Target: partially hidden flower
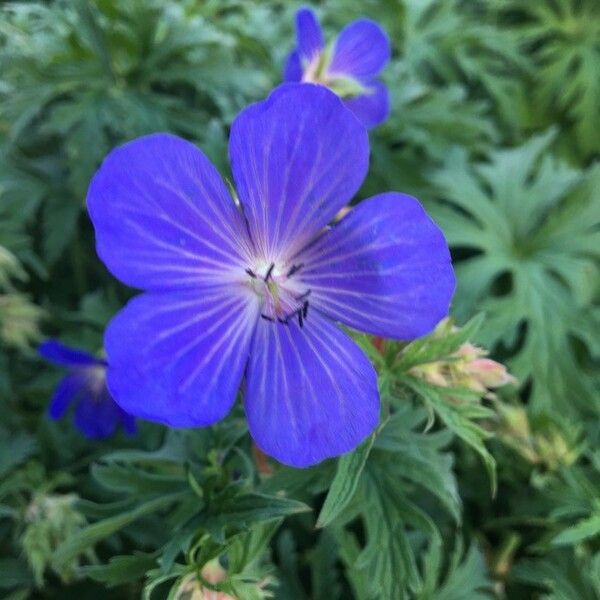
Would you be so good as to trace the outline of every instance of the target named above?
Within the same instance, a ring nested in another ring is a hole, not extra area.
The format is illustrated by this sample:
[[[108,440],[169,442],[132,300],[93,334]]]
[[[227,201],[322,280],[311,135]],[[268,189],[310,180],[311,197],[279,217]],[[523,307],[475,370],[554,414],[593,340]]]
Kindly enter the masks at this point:
[[[583,449],[580,429],[568,422],[562,422],[555,417],[540,413],[529,415],[525,407],[506,404],[498,402],[496,408],[499,419],[496,424],[495,433],[502,442],[513,449],[531,464],[543,466],[549,470],[554,471],[566,466],[572,465],[579,457]]]
[[[276,89],[267,100],[248,107],[234,121],[228,146],[237,195],[235,201],[216,169],[196,146],[172,135],[156,134],[139,138],[111,152],[91,182],[86,202],[95,228],[98,254],[113,274],[126,284],[143,289],[110,323],[104,336],[109,365],[107,383],[116,401],[131,414],[174,427],[208,426],[223,418],[233,406],[242,378],[246,378],[244,404],[251,435],[264,452],[285,464],[304,467],[355,448],[376,426],[380,415],[376,373],[362,351],[335,322],[377,335],[411,339],[428,333],[447,313],[455,282],[446,240],[416,199],[399,193],[386,193],[363,201],[335,225],[327,227],[360,187],[368,168],[369,145],[366,130],[333,93],[320,85],[288,84]]]
[[[191,573],[183,579],[174,595],[174,600],[243,600],[242,596],[235,595],[222,591],[211,589],[211,585],[216,587],[227,579],[227,573],[221,566],[218,559],[213,559],[202,567],[200,578],[196,573]],[[272,598],[272,594],[262,588],[269,583],[269,578],[257,583],[245,583],[244,585],[251,589],[251,597],[254,599]]]
[[[113,435],[118,426],[122,425],[125,432],[130,435],[135,433],[136,429],[135,419],[124,411],[113,399],[106,385],[106,361],[83,351],[66,346],[55,340],[48,340],[40,345],[38,350],[40,355],[49,362],[67,368],[68,372],[58,385],[51,399],[48,410],[49,416],[56,421],[64,416],[71,404],[75,404],[75,426],[87,439],[104,439]]]
[[[387,119],[389,112],[389,96],[387,87],[380,81],[376,79],[389,60],[391,52],[389,40],[386,34],[378,24],[368,19],[362,18],[347,25],[330,45],[326,45],[321,28],[314,12],[308,8],[301,8],[296,15],[296,29],[297,47],[289,56],[284,69],[284,81],[291,82],[317,83],[326,86],[338,95],[366,127],[370,128],[380,124]]]
[[[508,372],[506,366],[487,357],[487,351],[468,342],[461,345],[459,349],[445,360],[440,360],[416,366],[411,369],[412,374],[433,384],[442,387],[460,387],[469,389],[489,398],[495,396],[489,391],[509,384],[516,384],[517,380]]]

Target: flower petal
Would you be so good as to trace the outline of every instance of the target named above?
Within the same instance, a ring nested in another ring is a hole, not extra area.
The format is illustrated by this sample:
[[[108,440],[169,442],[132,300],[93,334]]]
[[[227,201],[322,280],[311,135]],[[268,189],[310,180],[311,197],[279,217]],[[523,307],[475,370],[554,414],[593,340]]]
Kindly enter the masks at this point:
[[[311,288],[310,304],[334,319],[359,330],[385,337],[412,339],[428,333],[448,312],[455,285],[455,280],[447,244],[443,234],[416,199],[399,193],[386,193],[364,201],[295,259],[305,265],[301,273],[302,281]]]
[[[53,420],[57,420],[63,417],[72,401],[82,393],[86,384],[86,380],[84,374],[78,372],[69,374],[62,379],[57,386],[51,399],[48,408],[48,414]]]
[[[148,290],[180,289],[220,283],[245,264],[244,255],[249,253],[248,241],[242,217],[215,168],[199,149],[187,141],[168,134],[154,134],[137,139],[111,152],[93,179],[88,192],[88,209],[95,228],[98,254],[112,273],[128,285]]]
[[[299,55],[303,60],[310,61],[323,49],[324,45],[323,34],[317,18],[314,12],[308,8],[303,8],[297,11],[296,17],[297,50]]]
[[[126,412],[134,416],[176,427],[186,427],[210,425],[224,417],[233,405],[247,359],[252,334],[258,315],[259,307],[257,302],[234,290],[227,295],[220,289],[200,293],[193,291],[183,291],[176,293],[148,293],[135,298],[110,322],[105,335],[105,345],[109,364],[107,382],[114,399]]]
[[[367,132],[351,112],[345,108],[339,98],[323,86],[290,83],[277,88],[266,101],[252,105],[238,116],[232,126],[229,149],[236,186],[247,217],[254,244],[264,258],[273,261],[299,250],[332,220],[337,211],[349,201],[359,188],[367,172],[369,152]]]
[[[131,436],[137,433],[137,425],[135,417],[130,415],[121,409],[121,420],[125,434]]]
[[[83,435],[89,439],[98,440],[105,439],[114,434],[121,420],[121,410],[112,399],[107,391],[97,396],[91,393],[84,395],[78,403],[75,413],[75,425]]]
[[[294,51],[289,54],[284,67],[283,78],[284,82],[297,82],[301,81],[303,73],[300,57],[297,51]]]
[[[367,19],[360,19],[344,27],[335,42],[332,59],[327,72],[334,74],[343,74],[361,80],[372,78],[382,70],[390,59],[391,51],[389,39],[384,30],[376,23]]]
[[[299,467],[305,467],[351,450],[373,431],[379,421],[379,399],[376,373],[364,354],[348,336],[326,318],[314,311],[309,313],[303,329],[294,321],[286,325],[261,321],[257,326],[248,366],[245,405],[251,435],[262,450],[284,464]]]
[[[69,347],[54,339],[50,339],[39,345],[38,352],[43,358],[52,363],[63,366],[70,367],[74,367],[96,365],[101,365],[105,362],[87,352]]]
[[[390,110],[389,95],[387,87],[379,81],[375,81],[368,85],[369,93],[343,100],[346,105],[363,124],[367,128],[375,127],[385,121],[389,115]]]

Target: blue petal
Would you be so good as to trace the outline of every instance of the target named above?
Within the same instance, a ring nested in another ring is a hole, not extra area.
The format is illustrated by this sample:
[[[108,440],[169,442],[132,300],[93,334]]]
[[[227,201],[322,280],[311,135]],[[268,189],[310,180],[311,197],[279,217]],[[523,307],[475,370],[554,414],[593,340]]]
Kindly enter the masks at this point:
[[[131,436],[137,433],[137,426],[135,417],[130,415],[121,409],[120,410],[120,416],[124,431],[127,435]]]
[[[244,258],[250,251],[244,222],[218,172],[200,150],[184,140],[168,134],[154,134],[133,141],[111,152],[93,179],[88,192],[88,208],[95,228],[98,254],[112,273],[128,285],[149,290],[176,289],[208,286],[223,282],[233,271],[243,271],[248,262]]]
[[[346,105],[363,124],[367,128],[375,127],[385,121],[389,115],[390,110],[388,89],[383,83],[376,81],[368,85],[369,93],[344,100]]]
[[[296,259],[305,265],[300,274],[304,283],[312,289],[310,300],[311,306],[322,311],[335,320],[359,330],[377,335],[408,340],[429,333],[446,314],[456,285],[447,244],[441,231],[430,218],[416,199],[403,194],[386,193],[362,202]]]
[[[369,152],[367,132],[336,95],[324,87],[310,84],[285,84],[276,89],[266,101],[252,105],[238,116],[232,126],[229,150],[233,173],[240,199],[244,206],[254,244],[265,259],[276,261],[299,250],[331,220],[339,209],[349,201],[359,188],[367,172]]]
[[[364,354],[348,336],[316,311],[309,311],[305,324],[302,330],[295,321],[287,325],[262,321],[257,326],[248,367],[245,406],[251,435],[262,450],[282,463],[296,467],[306,467],[353,449],[376,428],[379,417],[379,400],[376,373]]]
[[[296,16],[297,48],[300,57],[308,61],[312,60],[324,47],[324,43],[323,34],[315,14],[310,8],[303,8],[297,11]]]
[[[42,343],[38,348],[38,352],[42,357],[48,361],[58,365],[70,367],[75,367],[95,365],[100,365],[105,363],[101,360],[86,352],[69,347],[54,339],[50,339]]]
[[[105,439],[114,434],[121,420],[121,410],[115,403],[107,392],[96,395],[90,389],[89,393],[83,396],[78,403],[75,413],[75,425],[86,438],[96,440]]]
[[[72,373],[63,378],[59,383],[50,401],[48,408],[48,414],[53,420],[57,420],[63,417],[72,401],[84,391],[86,386],[86,379],[83,373]]]
[[[129,414],[175,427],[186,427],[210,425],[224,417],[233,405],[247,360],[250,342],[259,311],[257,297],[241,285],[227,289],[213,289],[199,293],[195,291],[144,294],[133,299],[110,323],[105,334],[105,346],[108,357],[108,386],[116,402]]]
[[[329,73],[349,76],[361,80],[367,80],[377,75],[385,66],[389,60],[391,52],[389,38],[383,29],[376,23],[367,19],[359,19],[344,28],[335,42],[331,64],[328,69]]]
[[[286,82],[297,82],[301,81],[303,73],[302,67],[299,55],[297,51],[292,51],[288,56],[284,69],[283,76],[283,80]]]

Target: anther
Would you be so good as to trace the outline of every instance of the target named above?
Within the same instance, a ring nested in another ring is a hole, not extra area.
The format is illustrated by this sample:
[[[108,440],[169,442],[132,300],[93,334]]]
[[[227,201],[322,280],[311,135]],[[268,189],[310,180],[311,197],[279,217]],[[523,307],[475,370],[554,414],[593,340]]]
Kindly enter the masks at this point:
[[[304,265],[303,263],[297,264],[299,265],[293,264],[287,273],[287,277],[290,277],[302,269]]]
[[[300,309],[296,312],[298,312],[298,315],[299,325],[301,329],[303,326],[303,311],[304,310]]]
[[[262,313],[259,315],[264,319],[268,321],[272,322],[274,319]]]
[[[248,267],[245,271],[250,277],[255,278],[257,277],[253,270],[249,268]]]
[[[302,314],[305,320],[307,317],[307,316],[309,304],[308,300],[306,300],[303,305],[302,310]]]
[[[273,270],[275,266],[275,263],[271,263],[264,277],[264,281],[266,284],[270,278],[272,274]]]

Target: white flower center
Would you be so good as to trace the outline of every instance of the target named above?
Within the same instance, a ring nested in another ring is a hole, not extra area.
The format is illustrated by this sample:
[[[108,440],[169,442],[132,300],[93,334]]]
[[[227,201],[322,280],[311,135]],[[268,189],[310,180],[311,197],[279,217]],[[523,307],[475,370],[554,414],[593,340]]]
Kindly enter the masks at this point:
[[[301,327],[308,314],[310,289],[299,279],[298,275],[302,268],[303,264],[280,264],[259,262],[246,270],[248,277],[248,284],[252,290],[262,300],[261,317],[267,320],[287,324],[290,319],[297,318]]]

